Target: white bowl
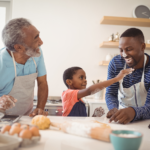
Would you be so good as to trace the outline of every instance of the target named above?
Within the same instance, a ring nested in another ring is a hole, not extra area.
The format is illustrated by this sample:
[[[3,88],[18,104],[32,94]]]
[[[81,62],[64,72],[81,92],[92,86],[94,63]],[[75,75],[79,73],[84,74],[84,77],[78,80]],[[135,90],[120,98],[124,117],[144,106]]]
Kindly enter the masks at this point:
[[[22,141],[22,139],[18,137],[14,136],[7,135],[5,134],[1,134],[0,132],[0,150],[13,150],[19,147],[19,146]]]

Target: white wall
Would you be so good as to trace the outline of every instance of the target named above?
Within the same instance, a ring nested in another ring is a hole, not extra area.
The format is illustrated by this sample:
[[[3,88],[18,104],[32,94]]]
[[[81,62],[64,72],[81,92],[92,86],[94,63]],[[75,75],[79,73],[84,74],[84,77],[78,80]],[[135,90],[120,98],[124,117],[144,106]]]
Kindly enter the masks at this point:
[[[15,18],[20,17],[24,17],[30,19],[35,26],[40,30],[42,39],[44,43],[42,47],[44,55],[48,78],[49,90],[49,95],[56,96],[61,95],[62,91],[66,89],[62,79],[63,71],[67,68],[73,66],[79,66],[83,68],[87,74],[88,86],[92,85],[92,80],[101,79],[106,79],[107,73],[107,67],[98,65],[100,61],[105,59],[105,57],[108,53],[115,54],[119,54],[119,49],[99,48],[99,46],[102,41],[106,41],[109,36],[113,33],[119,32],[120,34],[131,26],[100,25],[100,21],[103,16],[113,16],[128,17],[132,17],[132,12],[136,5],[140,4],[144,4],[150,7],[149,0],[125,0],[127,1],[119,0],[55,0],[13,0],[12,17]],[[150,28],[143,27],[139,27],[144,33],[146,39],[150,38]],[[147,50],[146,52],[150,54]]]

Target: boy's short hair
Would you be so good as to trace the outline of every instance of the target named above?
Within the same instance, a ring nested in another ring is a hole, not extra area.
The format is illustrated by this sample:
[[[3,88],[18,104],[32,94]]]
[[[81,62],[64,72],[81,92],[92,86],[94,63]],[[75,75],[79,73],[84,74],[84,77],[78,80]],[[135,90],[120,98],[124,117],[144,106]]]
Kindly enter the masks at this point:
[[[130,28],[128,29],[124,32],[122,34],[120,37],[120,38],[123,37],[132,37],[137,38],[143,43],[145,41],[143,33],[140,29],[134,28]]]
[[[73,76],[76,72],[78,70],[83,69],[79,67],[72,67],[67,69],[66,69],[63,74],[63,80],[66,86],[68,87],[67,83],[66,82],[67,79],[72,79]]]

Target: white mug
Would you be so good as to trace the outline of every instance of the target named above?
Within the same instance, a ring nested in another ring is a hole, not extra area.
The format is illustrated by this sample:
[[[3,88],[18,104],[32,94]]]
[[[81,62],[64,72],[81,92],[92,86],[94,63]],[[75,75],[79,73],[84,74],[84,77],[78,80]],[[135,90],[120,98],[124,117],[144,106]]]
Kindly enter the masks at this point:
[[[100,90],[100,91],[94,94],[94,99],[97,99],[102,100],[103,98],[103,94],[104,90]]]

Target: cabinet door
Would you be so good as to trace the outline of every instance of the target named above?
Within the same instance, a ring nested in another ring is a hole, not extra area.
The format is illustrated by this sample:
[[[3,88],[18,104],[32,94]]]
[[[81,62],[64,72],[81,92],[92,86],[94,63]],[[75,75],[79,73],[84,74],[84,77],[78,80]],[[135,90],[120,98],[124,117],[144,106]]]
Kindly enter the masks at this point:
[[[91,118],[93,114],[95,109],[99,107],[102,107],[105,111],[105,115],[108,111],[108,109],[106,103],[90,103],[89,106],[90,104],[90,109],[89,114]]]

